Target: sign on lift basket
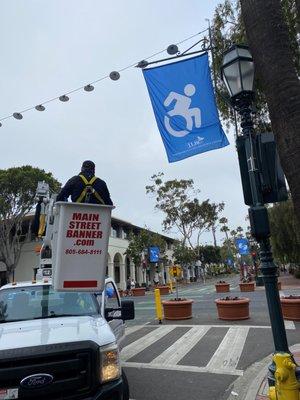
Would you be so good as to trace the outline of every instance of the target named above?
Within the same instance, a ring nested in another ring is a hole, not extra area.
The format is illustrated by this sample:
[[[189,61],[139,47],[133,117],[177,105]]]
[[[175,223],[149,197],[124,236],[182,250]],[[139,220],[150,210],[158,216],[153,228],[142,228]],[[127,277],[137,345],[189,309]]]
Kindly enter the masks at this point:
[[[90,204],[71,203],[63,202],[57,202],[52,244],[53,256],[53,280],[54,288],[59,291],[102,291],[104,287],[105,276],[107,264],[108,243],[111,226],[111,210],[115,207]]]

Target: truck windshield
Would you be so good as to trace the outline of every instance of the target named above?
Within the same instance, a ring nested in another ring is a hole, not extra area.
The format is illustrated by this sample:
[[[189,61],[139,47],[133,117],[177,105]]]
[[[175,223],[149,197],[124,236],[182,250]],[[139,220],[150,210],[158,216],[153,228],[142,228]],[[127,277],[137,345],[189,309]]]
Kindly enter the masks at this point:
[[[0,290],[0,323],[27,320],[46,318],[52,318],[66,316],[76,316],[93,315],[99,313],[99,307],[96,298],[92,293],[82,292],[58,292],[54,290],[49,286],[33,286]]]

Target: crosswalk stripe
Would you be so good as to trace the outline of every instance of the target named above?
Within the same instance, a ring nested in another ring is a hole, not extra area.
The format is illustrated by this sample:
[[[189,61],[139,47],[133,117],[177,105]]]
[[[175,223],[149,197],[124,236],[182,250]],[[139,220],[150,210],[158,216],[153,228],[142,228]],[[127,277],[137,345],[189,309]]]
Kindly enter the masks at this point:
[[[206,367],[187,366],[181,365],[173,365],[153,364],[149,363],[127,362],[123,362],[121,366],[125,367],[141,369],[150,369],[169,370],[189,372],[203,373],[207,372],[215,374],[242,376],[243,372],[242,370],[230,369],[220,369],[222,368],[210,370]]]
[[[176,365],[196,344],[208,331],[211,328],[208,326],[199,326],[192,328],[163,352],[159,356],[152,360],[150,364]]]
[[[141,338],[130,344],[122,349],[121,354],[121,358],[124,362],[136,355],[149,346],[169,333],[174,329],[174,326],[170,325],[166,325],[159,328],[147,334]]]
[[[125,335],[128,335],[137,331],[143,328],[146,325],[137,325],[133,326],[127,327],[125,329]]]
[[[249,327],[230,327],[224,338],[216,351],[207,365],[207,369],[212,371],[216,369],[221,370],[235,370],[238,363],[249,331]]]

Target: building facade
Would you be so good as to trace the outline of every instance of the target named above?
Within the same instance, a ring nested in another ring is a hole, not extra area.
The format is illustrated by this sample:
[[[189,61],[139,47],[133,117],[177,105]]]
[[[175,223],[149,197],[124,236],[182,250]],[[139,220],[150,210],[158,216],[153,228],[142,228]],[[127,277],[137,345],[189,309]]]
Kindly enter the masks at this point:
[[[143,228],[134,225],[129,222],[116,218],[112,217],[111,228],[111,232],[109,241],[107,267],[106,274],[114,279],[119,289],[126,289],[126,282],[128,278],[133,278],[138,285],[153,284],[153,279],[158,279],[160,283],[164,284],[170,279],[168,266],[172,264],[173,258],[173,247],[174,239],[161,235],[166,242],[167,248],[165,255],[168,260],[167,264],[160,262],[155,264],[151,263],[135,265],[130,258],[125,253],[129,244],[128,238],[130,233],[138,234]],[[20,258],[14,273],[14,281],[24,281],[34,279],[37,266],[39,262],[39,254],[36,250],[39,244],[33,236],[32,240],[23,244]]]

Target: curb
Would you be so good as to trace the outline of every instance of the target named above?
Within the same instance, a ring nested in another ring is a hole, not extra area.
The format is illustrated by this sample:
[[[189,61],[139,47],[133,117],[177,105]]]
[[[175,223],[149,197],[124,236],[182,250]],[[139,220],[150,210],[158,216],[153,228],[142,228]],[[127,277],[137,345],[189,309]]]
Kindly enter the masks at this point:
[[[229,387],[226,392],[222,400],[255,400],[263,381],[267,374],[267,367],[271,362],[272,354],[271,354],[262,360],[253,364],[245,370],[243,376],[234,381]],[[291,352],[296,352],[300,351],[300,344],[297,344],[290,347]]]

